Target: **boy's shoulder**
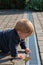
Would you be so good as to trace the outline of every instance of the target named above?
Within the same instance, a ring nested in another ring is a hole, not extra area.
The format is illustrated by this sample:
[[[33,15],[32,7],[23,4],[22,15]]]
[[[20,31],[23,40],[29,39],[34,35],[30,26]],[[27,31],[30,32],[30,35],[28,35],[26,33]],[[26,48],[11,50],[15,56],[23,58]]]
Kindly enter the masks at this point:
[[[3,33],[8,33],[14,30],[12,29],[8,29],[6,30],[2,30]]]

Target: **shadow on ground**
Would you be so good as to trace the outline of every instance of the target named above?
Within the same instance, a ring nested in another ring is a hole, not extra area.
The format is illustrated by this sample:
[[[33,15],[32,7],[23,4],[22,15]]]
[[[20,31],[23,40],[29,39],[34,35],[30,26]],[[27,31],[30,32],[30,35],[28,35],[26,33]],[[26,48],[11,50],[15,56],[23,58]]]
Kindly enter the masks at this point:
[[[15,58],[10,56],[10,53],[6,54],[2,53],[0,53],[0,64],[4,62],[6,62],[14,60],[22,60],[26,62],[32,59],[30,58],[32,57],[26,56],[25,59]],[[22,54],[26,52],[22,51],[18,51],[18,53],[22,53]],[[7,58],[7,56],[8,56],[8,57]],[[4,59],[3,60],[3,58],[4,58]]]
[[[14,58],[14,60],[20,60],[20,58],[17,58],[11,57],[10,52],[6,54],[1,52],[0,53],[0,63],[6,62],[10,60],[11,62]],[[23,51],[18,51],[18,53],[26,53]],[[7,58],[5,58],[6,56]],[[7,56],[8,56],[9,57],[7,57]],[[3,58],[4,58],[4,59],[3,60]]]
[[[0,10],[0,15],[6,15],[17,14],[23,14],[24,12],[24,10]]]

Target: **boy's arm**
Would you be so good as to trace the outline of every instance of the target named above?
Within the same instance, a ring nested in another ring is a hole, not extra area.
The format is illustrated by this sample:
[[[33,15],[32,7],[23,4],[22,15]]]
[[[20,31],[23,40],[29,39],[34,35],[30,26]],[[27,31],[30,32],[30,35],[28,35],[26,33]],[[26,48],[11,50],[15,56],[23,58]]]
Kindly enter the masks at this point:
[[[16,49],[16,45],[14,44],[15,43],[10,40],[9,49],[10,47],[11,56],[16,58],[25,59],[25,55],[21,54],[18,54],[17,50]]]
[[[20,44],[21,48],[25,50],[25,53],[31,53],[31,50],[27,48],[25,44],[25,40],[23,39],[22,38]]]
[[[25,41],[26,40],[22,39],[21,38],[20,45],[22,49],[26,49],[26,46]]]
[[[15,41],[11,40],[9,42],[9,45],[11,56],[16,57],[18,52],[17,53],[16,44],[13,43],[17,43]]]

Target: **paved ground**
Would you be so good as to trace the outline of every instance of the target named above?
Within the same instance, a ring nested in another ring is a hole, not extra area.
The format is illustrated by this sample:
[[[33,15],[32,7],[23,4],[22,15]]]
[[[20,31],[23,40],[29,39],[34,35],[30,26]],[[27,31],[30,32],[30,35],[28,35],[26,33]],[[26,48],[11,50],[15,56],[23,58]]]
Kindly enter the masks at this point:
[[[10,28],[13,28],[17,22],[17,20],[22,19],[22,18],[27,18],[27,12],[26,11],[24,12],[24,11],[18,11],[18,10],[15,11],[15,10],[9,10],[9,11],[0,11],[0,30],[10,29]],[[31,14],[32,14],[33,17],[33,20],[34,20],[34,27],[35,27],[35,30],[37,35],[38,46],[39,46],[40,54],[41,55],[41,60],[43,65],[43,12],[32,12]],[[7,57],[2,58],[2,60],[3,62],[1,62],[1,64],[6,64],[7,63],[8,64],[14,65],[14,62],[16,62],[16,64],[15,65],[19,64],[18,65],[21,64],[21,65],[25,65],[25,61],[22,60],[21,61],[19,60],[20,62],[18,63],[18,61],[15,61],[13,60],[13,62],[12,61],[8,61],[8,57],[10,60],[9,55]],[[5,63],[4,61],[6,61]],[[3,59],[5,59],[3,60]],[[21,61],[22,61],[22,62]]]

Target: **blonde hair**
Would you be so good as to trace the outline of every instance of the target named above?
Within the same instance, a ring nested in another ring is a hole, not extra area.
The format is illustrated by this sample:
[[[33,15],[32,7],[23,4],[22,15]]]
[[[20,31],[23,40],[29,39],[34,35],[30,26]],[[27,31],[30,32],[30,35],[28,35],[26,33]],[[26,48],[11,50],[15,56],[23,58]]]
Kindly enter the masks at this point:
[[[15,27],[15,28],[17,31],[21,31],[23,33],[29,33],[30,34],[34,32],[34,28],[31,22],[27,19],[22,19],[18,21]]]

